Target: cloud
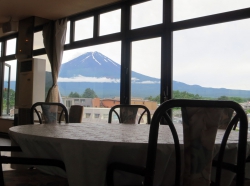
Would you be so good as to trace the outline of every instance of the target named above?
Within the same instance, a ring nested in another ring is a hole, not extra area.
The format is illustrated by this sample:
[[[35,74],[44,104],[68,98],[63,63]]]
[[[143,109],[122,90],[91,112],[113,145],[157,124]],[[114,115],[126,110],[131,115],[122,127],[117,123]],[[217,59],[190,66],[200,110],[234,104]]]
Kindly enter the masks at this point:
[[[66,78],[60,77],[58,78],[58,82],[85,82],[100,83],[120,83],[120,79],[114,79],[103,77],[97,78],[99,77],[90,77],[80,76],[80,75],[76,77]]]
[[[160,84],[160,81],[143,81],[139,82],[133,82],[131,83],[142,84]]]
[[[104,77],[99,77],[101,78],[95,77],[87,77],[79,75],[79,76],[67,78],[60,77],[58,78],[58,82],[83,82],[100,83],[120,83],[120,79],[115,79]],[[139,84],[160,84],[160,81],[138,81],[140,80],[136,78],[132,78],[132,83]]]

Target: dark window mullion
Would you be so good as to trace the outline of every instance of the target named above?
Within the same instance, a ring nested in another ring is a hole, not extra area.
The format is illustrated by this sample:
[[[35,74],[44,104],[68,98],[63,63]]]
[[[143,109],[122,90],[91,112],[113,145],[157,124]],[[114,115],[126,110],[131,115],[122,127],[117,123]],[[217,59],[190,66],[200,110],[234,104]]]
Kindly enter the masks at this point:
[[[94,28],[93,31],[94,29],[93,38],[97,38],[99,36],[99,32],[100,26],[99,27],[100,21],[99,22],[100,18],[100,15],[98,14],[99,15],[94,15],[94,26],[93,24]]]
[[[173,82],[173,62],[172,58],[173,54],[173,43],[172,32],[171,28],[173,17],[173,4],[172,0],[165,0],[167,1],[163,1],[163,16],[164,34],[162,35],[161,52],[161,90],[160,101],[161,103],[167,100],[172,98]]]
[[[70,43],[69,41],[70,44],[74,42],[75,38],[75,21],[71,21],[70,24]]]
[[[131,41],[129,41],[127,37],[128,33],[130,30],[131,9],[129,4],[126,4],[122,7],[121,12],[121,35],[122,33],[121,48],[121,75],[120,94],[120,103],[123,104],[130,104],[131,92]]]

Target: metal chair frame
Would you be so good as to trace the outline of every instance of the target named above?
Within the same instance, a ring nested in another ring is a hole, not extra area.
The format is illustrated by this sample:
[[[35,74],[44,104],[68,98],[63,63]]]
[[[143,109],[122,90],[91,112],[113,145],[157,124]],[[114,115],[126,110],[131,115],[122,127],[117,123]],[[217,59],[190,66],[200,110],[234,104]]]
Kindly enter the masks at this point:
[[[150,112],[148,108],[146,106],[142,105],[126,105],[120,104],[122,105],[116,105],[111,108],[109,112],[108,124],[109,123],[113,122],[112,121],[112,113],[114,112],[118,118],[120,124],[121,123],[122,123],[120,115],[115,109],[125,107],[136,108],[140,109],[138,108],[144,109],[144,110],[140,116],[138,122],[139,125],[142,118],[145,113],[147,114],[147,124],[150,124],[151,122]]]
[[[161,124],[166,124],[169,126],[172,133],[175,144],[176,161],[175,184],[176,186],[180,186],[181,182],[181,154],[179,140],[178,135],[175,128],[173,123],[167,111],[175,107],[195,107],[218,108],[232,108],[237,113],[234,117],[230,122],[227,128],[223,137],[220,149],[218,155],[218,160],[213,162],[213,166],[216,166],[216,175],[215,182],[210,185],[220,186],[221,170],[224,169],[229,170],[236,173],[236,186],[243,186],[244,184],[245,171],[246,151],[247,141],[248,127],[248,123],[246,114],[242,108],[238,103],[231,101],[224,101],[202,100],[195,100],[177,99],[175,100],[169,100],[161,104],[154,113],[150,127],[149,141],[148,146],[146,165],[145,167],[140,167],[124,163],[114,162],[109,165],[107,171],[106,179],[109,186],[113,186],[113,174],[115,170],[119,170],[136,174],[140,175],[144,177],[143,185],[148,186],[152,186],[154,179],[154,173],[156,157],[157,145],[159,126]],[[230,133],[238,120],[240,122],[239,129],[240,127],[239,133],[238,146],[237,157],[237,161],[236,165],[228,163],[223,162],[223,157],[225,150],[226,144]]]
[[[63,161],[54,159],[35,158],[16,157],[14,157],[2,156],[1,153],[3,151],[20,152],[22,151],[20,147],[18,146],[0,146],[0,164],[1,162],[0,171],[0,185],[4,186],[4,180],[2,164],[17,164],[28,165],[32,165],[51,166],[58,167],[66,171],[65,165]]]
[[[65,122],[68,123],[69,123],[69,116],[67,108],[62,103],[50,102],[37,102],[33,104],[31,108],[30,115],[31,124],[34,124],[34,110],[39,120],[39,123],[42,124],[42,119],[40,111],[39,112],[36,108],[37,106],[46,105],[55,105],[62,109],[60,113],[58,122],[61,123],[63,112],[64,114]]]

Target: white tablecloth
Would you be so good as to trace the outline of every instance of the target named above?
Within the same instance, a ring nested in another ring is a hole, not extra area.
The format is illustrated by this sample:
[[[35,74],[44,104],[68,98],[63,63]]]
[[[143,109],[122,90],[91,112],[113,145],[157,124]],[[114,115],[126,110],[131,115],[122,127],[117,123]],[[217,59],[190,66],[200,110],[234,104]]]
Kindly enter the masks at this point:
[[[90,123],[78,123],[80,124],[25,125],[12,127],[9,130],[10,137],[19,144],[26,155],[34,157],[53,158],[63,160],[66,166],[67,176],[70,186],[100,186],[105,185],[105,180],[106,170],[108,163],[115,161],[131,163],[137,165],[145,165],[149,132],[149,125],[125,124],[114,124],[100,123],[96,124]],[[159,132],[157,156],[156,164],[155,185],[166,185],[173,182],[174,178],[174,148],[172,135],[168,127],[161,125]],[[228,144],[225,159],[230,162],[235,161],[236,140],[238,136],[238,132],[232,131]],[[125,183],[127,179],[137,181],[141,179],[140,177],[135,177],[121,173],[117,173],[117,180]],[[218,130],[216,141],[215,153],[217,153],[221,142],[223,131]],[[64,172],[60,170],[51,168],[48,172],[65,176]],[[183,139],[182,126],[176,126],[178,132],[181,144]],[[228,177],[224,180],[226,186],[230,180]]]

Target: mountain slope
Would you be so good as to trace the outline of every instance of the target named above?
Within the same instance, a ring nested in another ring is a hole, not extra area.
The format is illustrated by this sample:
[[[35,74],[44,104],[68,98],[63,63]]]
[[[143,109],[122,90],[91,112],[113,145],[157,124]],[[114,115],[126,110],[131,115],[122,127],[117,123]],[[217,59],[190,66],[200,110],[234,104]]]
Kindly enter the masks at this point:
[[[72,92],[77,92],[80,94],[82,94],[86,88],[90,88],[94,90],[99,97],[111,97],[120,96],[120,77],[121,65],[112,60],[106,56],[98,52],[88,52],[73,59],[66,63],[62,64],[59,76],[59,80],[58,84],[60,88],[60,92],[65,96]],[[198,85],[188,85],[184,83],[180,82],[173,81],[173,90],[185,91],[194,94],[198,94],[204,97],[214,97],[214,98],[222,96],[237,97],[243,97],[245,98],[250,97],[250,91],[242,90],[233,90],[221,88],[210,88],[202,87]],[[155,96],[159,95],[160,91],[160,79],[149,77],[132,71],[131,76],[131,93],[133,97],[142,97]]]

